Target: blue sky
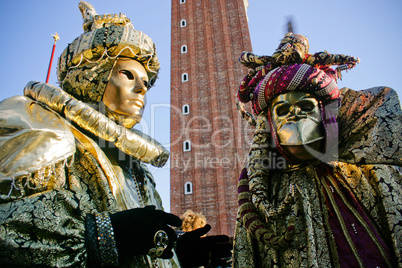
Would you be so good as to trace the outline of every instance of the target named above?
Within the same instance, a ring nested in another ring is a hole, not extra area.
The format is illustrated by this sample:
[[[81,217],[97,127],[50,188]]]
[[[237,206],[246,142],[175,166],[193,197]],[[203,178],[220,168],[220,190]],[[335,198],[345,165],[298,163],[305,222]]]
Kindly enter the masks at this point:
[[[285,1],[249,0],[248,16],[253,52],[260,55],[271,55],[285,33],[287,18],[292,17],[295,32],[309,37],[311,53],[326,50],[331,53],[339,53],[355,56],[361,58],[361,63],[349,72],[343,74],[343,79],[337,83],[339,87],[347,87],[358,90],[376,86],[388,86],[394,88],[402,96],[401,74],[402,53],[399,47],[402,42],[401,28],[402,24],[402,0],[358,0],[340,0],[336,1],[314,0],[291,0]],[[61,38],[57,43],[51,75],[49,83],[57,86],[56,69],[57,59],[66,46],[82,33],[82,19],[78,7],[78,0],[22,0],[6,1],[0,1],[1,35],[0,50],[2,54],[0,60],[0,77],[2,84],[0,91],[0,100],[16,95],[22,95],[24,86],[31,80],[45,82],[53,41],[52,34],[57,32]],[[158,54],[161,64],[161,72],[156,84],[148,94],[148,105],[144,115],[144,121],[139,127],[168,147],[169,141],[170,63],[170,22],[171,0],[91,0],[98,14],[113,13],[124,13],[131,20],[135,28],[142,31],[151,37],[156,44]],[[152,169],[157,183],[157,188],[162,197],[165,209],[169,211],[169,166],[161,169]]]

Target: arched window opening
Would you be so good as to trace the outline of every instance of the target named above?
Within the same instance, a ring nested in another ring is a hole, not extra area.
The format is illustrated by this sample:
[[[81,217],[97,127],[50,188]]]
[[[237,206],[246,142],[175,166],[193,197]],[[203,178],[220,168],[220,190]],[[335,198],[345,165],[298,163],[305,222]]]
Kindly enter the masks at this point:
[[[184,193],[187,194],[192,194],[193,192],[193,187],[192,182],[186,182],[184,185]]]
[[[181,27],[186,27],[187,25],[186,21],[184,18],[182,21],[181,19],[180,26]]]
[[[182,110],[182,114],[185,115],[190,113],[190,108],[188,104],[184,104],[186,105],[183,105]]]
[[[188,46],[185,45],[181,46],[181,53],[187,53],[187,47]]]
[[[183,73],[182,76],[182,82],[187,82],[189,78],[187,73]]]
[[[184,152],[191,151],[191,142],[188,140],[187,140],[183,142],[183,150]]]

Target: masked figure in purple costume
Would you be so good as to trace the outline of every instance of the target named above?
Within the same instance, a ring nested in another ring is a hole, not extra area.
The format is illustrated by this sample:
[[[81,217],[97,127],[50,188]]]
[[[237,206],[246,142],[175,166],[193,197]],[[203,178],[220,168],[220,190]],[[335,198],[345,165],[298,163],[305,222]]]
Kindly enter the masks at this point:
[[[172,226],[181,226],[181,218],[163,211],[161,199],[155,188],[154,180],[144,163],[159,167],[165,164],[169,155],[166,149],[153,139],[131,128],[141,120],[146,93],[155,82],[159,69],[159,64],[153,42],[147,35],[135,29],[126,15],[98,15],[91,4],[81,0],[79,5],[84,21],[84,33],[69,44],[60,57],[58,64],[58,77],[61,88],[38,82],[29,82],[24,91],[24,96],[17,96],[1,101],[0,106],[0,261],[2,267],[103,267],[107,266],[132,267],[184,267],[226,263],[225,258],[230,255],[230,246],[227,236],[212,236],[207,239],[201,238],[212,227],[208,226],[182,235],[178,240]]]
[[[245,118],[256,127],[247,166],[240,175],[238,190],[239,209],[234,243],[234,267],[401,267],[402,235],[402,177],[396,166],[402,166],[401,134],[402,118],[398,96],[391,88],[378,87],[356,92],[348,88],[338,89],[337,82],[341,71],[354,67],[359,60],[349,56],[324,52],[309,54],[307,37],[290,33],[284,38],[273,56],[257,56],[251,53],[243,53],[239,61],[251,70],[242,82],[238,93],[239,109]],[[272,166],[272,157],[280,155],[284,160],[281,165]],[[251,100],[253,114],[246,112],[243,105]],[[333,70],[331,65],[339,65]]]

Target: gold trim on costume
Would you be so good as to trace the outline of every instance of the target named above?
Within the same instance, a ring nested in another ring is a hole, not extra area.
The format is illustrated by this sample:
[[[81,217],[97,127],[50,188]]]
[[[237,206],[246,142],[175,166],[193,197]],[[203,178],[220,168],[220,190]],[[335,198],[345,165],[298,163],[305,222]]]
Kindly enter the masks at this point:
[[[327,176],[329,179],[329,181],[336,191],[344,203],[347,207],[353,214],[369,235],[371,239],[379,250],[381,254],[381,255],[386,262],[389,267],[392,267],[391,263],[389,262],[388,257],[385,253],[383,248],[380,244],[378,240],[363,218],[362,217],[356,210],[346,199],[340,190],[337,184],[335,183],[334,182],[332,177],[331,176]],[[338,178],[338,182],[342,182],[342,178]],[[347,189],[346,185],[344,185]],[[347,190],[350,191],[350,189]]]
[[[357,251],[357,250],[353,242],[347,229],[344,221],[340,211],[332,195],[331,191],[325,181],[321,181],[321,184],[324,188],[328,197],[328,199],[332,206],[336,215],[337,219],[339,220],[342,232],[354,256],[359,265],[359,267],[364,268],[364,266],[361,258]],[[326,177],[330,180],[330,175]]]

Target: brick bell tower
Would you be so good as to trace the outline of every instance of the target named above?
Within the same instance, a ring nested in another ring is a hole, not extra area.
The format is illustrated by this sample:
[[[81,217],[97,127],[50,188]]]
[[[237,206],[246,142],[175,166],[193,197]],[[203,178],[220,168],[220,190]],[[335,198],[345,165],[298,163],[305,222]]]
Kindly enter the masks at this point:
[[[237,60],[242,52],[252,51],[246,12],[249,0],[172,0],[171,39],[171,154],[170,162],[171,194],[171,212],[180,216],[188,209],[203,213],[212,227],[209,235],[224,234],[233,237],[237,210],[237,183],[240,172],[246,163],[252,131],[236,110],[236,95],[239,84],[248,71]]]

